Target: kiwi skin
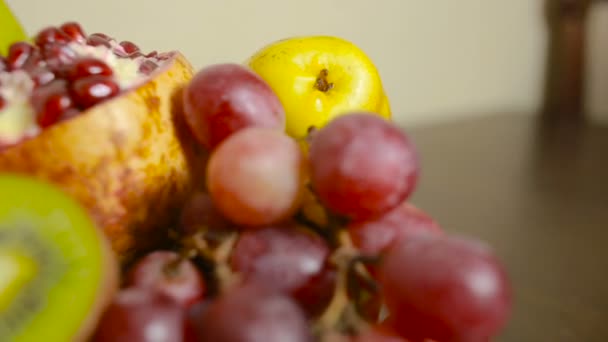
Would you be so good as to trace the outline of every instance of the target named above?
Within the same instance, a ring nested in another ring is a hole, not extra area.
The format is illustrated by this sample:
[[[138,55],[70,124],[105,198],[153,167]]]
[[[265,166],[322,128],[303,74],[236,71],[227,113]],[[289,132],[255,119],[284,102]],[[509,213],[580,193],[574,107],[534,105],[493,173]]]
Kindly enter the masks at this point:
[[[96,230],[102,247],[104,265],[102,266],[105,271],[102,280],[99,284],[98,297],[86,318],[82,322],[81,327],[74,337],[74,342],[85,342],[90,341],[96,329],[97,325],[106,309],[110,305],[120,286],[120,269],[118,259],[106,235],[100,230]]]

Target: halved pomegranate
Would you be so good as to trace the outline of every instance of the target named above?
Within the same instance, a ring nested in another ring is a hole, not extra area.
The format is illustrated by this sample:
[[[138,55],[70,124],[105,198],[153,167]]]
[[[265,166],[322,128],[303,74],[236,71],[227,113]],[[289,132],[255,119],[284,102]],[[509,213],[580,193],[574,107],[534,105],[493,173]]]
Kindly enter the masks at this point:
[[[77,23],[70,22],[57,27],[46,28],[37,34],[33,44],[22,42],[13,43],[6,57],[0,56],[0,172],[14,172],[27,174],[56,183],[82,203],[110,237],[115,251],[125,260],[132,252],[152,247],[165,236],[166,228],[190,189],[191,181],[189,163],[195,157],[194,144],[181,120],[180,91],[193,75],[192,67],[180,52],[144,53],[132,42],[119,42],[103,34],[87,35]]]

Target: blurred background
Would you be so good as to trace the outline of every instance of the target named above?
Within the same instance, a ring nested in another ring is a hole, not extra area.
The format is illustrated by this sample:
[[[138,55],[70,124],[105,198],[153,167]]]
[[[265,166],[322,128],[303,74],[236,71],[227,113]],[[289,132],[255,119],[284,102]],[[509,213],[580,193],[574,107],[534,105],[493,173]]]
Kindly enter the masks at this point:
[[[404,125],[419,125],[471,116],[496,114],[534,113],[540,104],[547,38],[541,0],[475,0],[441,1],[385,0],[379,1],[357,0],[258,0],[254,1],[238,0],[207,1],[195,0],[152,1],[146,0],[107,0],[99,1],[65,0],[7,0],[31,34],[47,25],[69,20],[79,21],[89,33],[103,32],[123,40],[131,40],[145,48],[161,50],[179,49],[198,67],[217,62],[242,61],[264,45],[281,38],[297,35],[322,34],[341,36],[354,42],[368,53],[379,69],[392,102],[395,119]],[[588,87],[587,108],[593,120],[608,121],[608,103],[608,98],[601,91],[608,83],[608,41],[599,37],[608,30],[608,6],[601,5],[589,17]]]

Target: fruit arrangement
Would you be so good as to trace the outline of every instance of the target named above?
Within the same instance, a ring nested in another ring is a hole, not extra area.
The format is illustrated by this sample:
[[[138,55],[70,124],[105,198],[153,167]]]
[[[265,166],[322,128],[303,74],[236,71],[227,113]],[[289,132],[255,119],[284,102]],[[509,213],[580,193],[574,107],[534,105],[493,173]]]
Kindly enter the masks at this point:
[[[348,342],[486,342],[498,335],[510,315],[511,289],[505,268],[489,246],[473,237],[447,233],[438,222],[410,201],[422,169],[413,140],[392,122],[389,101],[373,63],[358,47],[337,37],[300,37],[269,44],[243,63],[212,64],[195,72],[180,52],[144,53],[133,43],[98,34],[87,35],[76,22],[42,30],[32,43],[15,42],[0,62],[0,189],[12,195],[0,198],[0,341],[77,341]]]

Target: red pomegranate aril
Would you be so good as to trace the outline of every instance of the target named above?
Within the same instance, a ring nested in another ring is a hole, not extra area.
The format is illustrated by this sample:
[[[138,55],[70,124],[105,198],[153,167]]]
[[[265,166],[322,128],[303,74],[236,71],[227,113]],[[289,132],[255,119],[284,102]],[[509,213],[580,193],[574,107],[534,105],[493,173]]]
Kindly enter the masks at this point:
[[[109,39],[110,38],[105,35],[101,34],[96,33],[98,34],[93,34],[88,37],[87,40],[87,44],[91,46],[105,46],[109,48],[111,47],[110,42],[109,44]]]
[[[48,84],[55,79],[55,74],[50,70],[44,67],[36,67],[35,68],[28,72],[31,78],[34,82],[36,87],[39,87]]]
[[[113,38],[103,33],[97,32],[92,34],[88,37],[94,37],[92,36],[98,37],[107,41],[113,40],[111,39]]]
[[[72,94],[75,101],[80,107],[84,109],[90,107],[114,96],[118,94],[120,90],[119,86],[111,77],[95,75],[76,80],[72,86]]]
[[[82,28],[78,23],[74,22],[67,22],[60,26],[60,30],[67,36],[72,40],[78,42],[82,43],[86,42],[86,35],[83,29]]]
[[[7,70],[8,67],[7,66],[6,58],[0,55],[0,72]]]
[[[131,59],[135,59],[141,57],[145,56],[139,51],[136,51],[132,53],[127,56],[127,57]]]
[[[76,61],[76,63],[72,65],[68,72],[67,78],[71,81],[87,77],[96,75],[105,76],[113,76],[113,71],[106,63],[101,60],[94,58],[83,58]]]
[[[149,60],[144,60],[140,66],[139,71],[144,74],[148,75],[152,73],[158,66],[157,64]]]
[[[4,108],[5,104],[5,102],[6,102],[2,96],[0,96],[0,111]]]
[[[74,51],[70,49],[65,45],[59,44],[48,44],[43,51],[43,56],[47,63],[48,67],[60,77],[65,77],[66,66],[73,63],[76,58],[76,55]]]
[[[27,65],[32,65],[40,60],[39,52],[35,47],[25,42],[16,42],[10,46],[6,60],[6,64],[9,70],[11,71],[24,68]]]
[[[62,31],[55,27],[47,27],[38,33],[35,39],[35,44],[41,48],[45,48],[47,45],[57,43],[67,43],[71,40],[69,36]]]
[[[158,52],[156,51],[153,51],[149,52],[149,53],[144,56],[148,58],[153,58],[158,56]]]
[[[47,127],[57,122],[65,111],[73,107],[73,102],[69,95],[66,81],[62,80],[57,80],[43,87],[41,87],[34,91],[31,98],[31,102],[37,114],[37,123],[43,128]]]
[[[129,41],[123,41],[119,43],[121,44],[120,45],[123,49],[128,55],[132,54],[132,53],[140,51],[140,48],[135,44]]]

